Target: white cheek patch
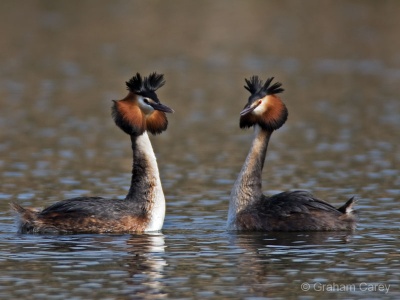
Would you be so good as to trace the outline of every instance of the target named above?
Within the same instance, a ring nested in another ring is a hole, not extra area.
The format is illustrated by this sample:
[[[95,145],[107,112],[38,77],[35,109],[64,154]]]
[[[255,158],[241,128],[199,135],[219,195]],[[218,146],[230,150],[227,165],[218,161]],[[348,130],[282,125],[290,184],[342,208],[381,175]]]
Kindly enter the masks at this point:
[[[154,108],[148,104],[146,104],[143,97],[141,96],[139,96],[138,99],[138,103],[140,108],[144,114],[149,114],[153,112],[154,110]],[[149,101],[151,101],[150,99]]]
[[[256,115],[261,115],[267,111],[267,108],[266,101],[263,99],[260,105],[259,105],[254,109],[253,113]]]

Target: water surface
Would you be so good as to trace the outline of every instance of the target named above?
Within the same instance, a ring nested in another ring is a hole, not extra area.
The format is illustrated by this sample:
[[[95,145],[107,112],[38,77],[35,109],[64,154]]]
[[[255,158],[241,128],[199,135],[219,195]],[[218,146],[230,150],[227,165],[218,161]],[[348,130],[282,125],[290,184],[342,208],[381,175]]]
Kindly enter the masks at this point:
[[[398,134],[400,127],[400,50],[398,10],[400,5],[397,1],[301,1],[222,1],[79,1],[57,1],[1,2],[0,99],[0,298],[43,299],[246,299],[335,298],[358,299],[396,298],[400,296],[400,245],[398,241],[400,183]],[[114,125],[110,115],[111,100],[125,97],[124,82],[137,72],[145,74],[153,71],[164,73],[168,82],[158,93],[162,102],[174,108],[167,132],[152,138],[167,200],[167,214],[163,231],[156,234],[126,235],[20,235],[8,207],[11,200],[26,206],[42,207],[68,197],[83,196],[124,197],[129,187],[131,162],[129,138]],[[293,189],[305,189],[337,206],[355,195],[360,217],[358,229],[353,233],[234,233],[225,231],[229,194],[251,143],[252,131],[238,129],[239,112],[247,101],[244,78],[252,75],[275,76],[285,87],[283,99],[289,110],[289,121],[272,136],[264,173],[263,187],[267,194]]]

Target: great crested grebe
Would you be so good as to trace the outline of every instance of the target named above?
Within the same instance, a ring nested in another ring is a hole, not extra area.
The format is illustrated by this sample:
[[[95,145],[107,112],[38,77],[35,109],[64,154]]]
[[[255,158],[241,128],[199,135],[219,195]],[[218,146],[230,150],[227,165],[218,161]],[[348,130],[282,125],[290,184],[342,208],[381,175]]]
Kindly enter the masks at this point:
[[[252,76],[249,80],[245,79],[247,84],[246,88],[251,94],[246,105],[240,114],[240,128],[254,127],[254,137],[251,147],[244,164],[231,192],[227,225],[229,230],[270,231],[319,231],[352,230],[356,228],[356,218],[353,208],[355,203],[354,198],[349,199],[344,205],[337,209],[331,205],[317,198],[305,191],[287,191],[269,197],[262,194],[262,173],[269,140],[274,130],[278,129],[286,122],[288,114],[286,106],[276,94],[283,92],[282,84],[278,82],[271,85],[273,78],[268,78],[265,84],[256,76]]]
[[[156,158],[147,131],[153,134],[159,134],[167,129],[168,121],[165,113],[173,113],[172,109],[160,103],[155,91],[165,84],[163,75],[153,73],[144,78],[138,73],[126,83],[129,93],[123,100],[113,100],[112,116],[117,126],[131,137],[133,156],[132,176],[130,189],[125,199],[107,199],[100,197],[79,197],[60,201],[42,210],[38,210],[30,208],[25,208],[15,203],[11,204],[12,208],[19,213],[20,220],[19,231],[23,233],[113,233],[155,231],[161,230],[164,221],[165,211],[165,200],[162,188]]]

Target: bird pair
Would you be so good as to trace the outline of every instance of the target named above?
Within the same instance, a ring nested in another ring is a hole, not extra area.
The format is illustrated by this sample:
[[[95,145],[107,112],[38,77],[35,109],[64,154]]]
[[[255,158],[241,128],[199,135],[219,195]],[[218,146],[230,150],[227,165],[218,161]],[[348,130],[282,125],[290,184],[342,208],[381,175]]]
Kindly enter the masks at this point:
[[[160,102],[156,91],[165,84],[164,76],[155,72],[144,78],[138,73],[127,82],[128,95],[121,100],[113,100],[112,116],[117,126],[131,137],[133,157],[132,175],[130,188],[125,199],[107,199],[100,197],[79,197],[60,201],[42,210],[21,207],[17,202],[10,205],[19,214],[19,232],[26,233],[128,233],[158,231],[162,229],[165,215],[165,200],[155,155],[147,133],[159,134],[167,129],[168,121],[165,113],[173,113],[172,109]],[[352,197],[338,209],[304,191],[290,191],[267,197],[261,191],[262,173],[268,145],[272,133],[286,122],[288,114],[287,108],[278,95],[284,91],[280,82],[271,85],[273,78],[268,78],[265,83],[256,76],[246,79],[246,88],[251,94],[246,105],[240,114],[240,128],[255,127],[255,135],[248,155],[231,192],[227,225],[228,230],[268,231],[312,231],[353,230],[356,225],[356,217],[353,208],[355,202]]]

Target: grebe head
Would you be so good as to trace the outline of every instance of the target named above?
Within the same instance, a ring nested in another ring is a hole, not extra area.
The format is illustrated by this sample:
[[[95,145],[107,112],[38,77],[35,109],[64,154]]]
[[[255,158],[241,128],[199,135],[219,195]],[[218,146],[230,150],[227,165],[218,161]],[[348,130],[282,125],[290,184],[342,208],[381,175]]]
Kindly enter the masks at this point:
[[[245,79],[247,86],[244,86],[251,94],[246,105],[240,114],[240,128],[246,128],[251,127],[257,124],[262,128],[269,131],[273,131],[281,127],[286,122],[288,114],[286,106],[276,94],[283,92],[282,84],[278,82],[270,85],[274,77],[268,78],[264,84],[257,76],[253,76],[249,79]]]
[[[174,111],[167,106],[162,104],[158,98],[156,91],[165,84],[164,75],[162,74],[158,74],[154,72],[147,77],[142,78],[140,74],[138,73],[125,83],[129,92],[127,96],[121,100],[113,100],[114,104],[112,108],[112,115],[115,122],[124,132],[130,135],[141,135],[146,130],[153,134],[159,134],[167,129],[168,121],[165,113],[173,113]]]

